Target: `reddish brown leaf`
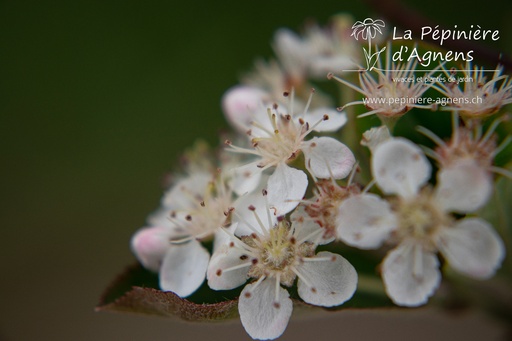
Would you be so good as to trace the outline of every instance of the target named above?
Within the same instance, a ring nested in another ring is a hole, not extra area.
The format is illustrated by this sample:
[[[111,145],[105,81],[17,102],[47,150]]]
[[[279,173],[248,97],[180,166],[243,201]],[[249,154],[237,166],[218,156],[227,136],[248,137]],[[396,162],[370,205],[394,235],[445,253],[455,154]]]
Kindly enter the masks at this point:
[[[218,303],[208,304],[197,304],[182,298],[171,292],[163,292],[159,290],[151,288],[134,287],[123,296],[110,303],[98,306],[95,310],[100,311],[128,312],[169,317],[177,317],[189,321],[203,322],[224,320],[233,318],[237,316],[237,300],[231,300]]]
[[[178,318],[190,321],[216,321],[230,319],[238,316],[237,309],[238,300],[229,300],[218,303],[200,304],[192,302],[189,300],[182,298],[171,292],[166,292],[146,286],[158,286],[158,276],[146,270],[138,264],[135,264],[126,268],[124,272],[117,276],[114,280],[104,292],[95,311],[131,312],[135,313]]]

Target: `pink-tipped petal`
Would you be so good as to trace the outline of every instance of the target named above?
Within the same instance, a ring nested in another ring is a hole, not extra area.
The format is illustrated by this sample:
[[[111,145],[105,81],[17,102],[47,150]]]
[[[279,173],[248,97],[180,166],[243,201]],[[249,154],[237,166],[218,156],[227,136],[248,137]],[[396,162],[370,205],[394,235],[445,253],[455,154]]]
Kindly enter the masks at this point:
[[[255,118],[257,112],[261,111],[264,102],[268,101],[268,94],[259,88],[247,86],[239,85],[228,90],[224,95],[222,99],[222,107],[227,120],[239,133],[244,134],[250,129],[250,124]]]
[[[144,267],[155,272],[159,271],[163,259],[170,246],[170,238],[172,234],[170,228],[157,226],[158,227],[149,227],[138,230],[133,236],[131,240],[131,248],[137,258]]]

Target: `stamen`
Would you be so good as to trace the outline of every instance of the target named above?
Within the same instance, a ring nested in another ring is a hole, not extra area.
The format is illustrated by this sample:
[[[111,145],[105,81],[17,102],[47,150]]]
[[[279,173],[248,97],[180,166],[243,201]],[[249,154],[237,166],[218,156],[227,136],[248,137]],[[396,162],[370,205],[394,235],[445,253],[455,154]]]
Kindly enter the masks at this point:
[[[303,112],[303,116],[305,116],[307,113],[312,100],[313,94],[315,93],[315,89],[313,88],[312,88],[306,104]]]
[[[222,272],[227,272],[239,269],[253,265],[252,264],[252,262],[247,262],[238,265],[227,268],[222,270]]]
[[[413,245],[415,246],[411,246],[414,248],[413,253],[414,251],[413,259],[413,275],[416,279],[421,280],[423,277],[423,262],[422,247],[419,245]]]
[[[265,233],[263,234],[267,234],[269,233],[267,228],[262,222],[259,216],[255,210],[252,210],[254,216],[258,223],[261,228],[261,230]],[[273,226],[269,226],[270,229]],[[269,211],[269,209],[266,210]]]
[[[440,157],[438,153],[437,153],[433,150],[432,149],[425,146],[421,146],[419,147],[423,150],[424,154],[433,159],[439,162],[440,162]]]
[[[452,112],[452,123],[453,137],[453,141],[455,145],[458,145],[459,139],[459,117],[457,112],[453,111]]]
[[[250,230],[257,234],[261,234],[261,231],[259,231],[251,224],[242,216],[235,211],[235,213],[234,213],[236,217],[248,226]]]
[[[251,295],[252,293],[258,286],[267,276],[263,275],[255,282],[254,283],[253,287],[248,291]]]
[[[362,104],[366,104],[362,101],[352,101],[340,107],[338,107],[335,109],[339,112],[342,112],[346,108],[350,106]]]
[[[491,136],[499,125],[501,123],[507,120],[508,118],[507,116],[503,116],[494,120],[484,136],[483,137],[478,145],[478,146],[482,146]]]
[[[493,158],[498,154],[505,149],[508,144],[512,141],[512,136],[507,136],[502,142],[491,154],[491,158]]]
[[[417,126],[416,129],[417,131],[425,136],[430,139],[439,146],[445,147],[446,148],[447,147],[444,141],[427,128],[421,126]]]
[[[335,261],[336,259],[336,257],[334,256],[330,257],[306,257],[302,258],[304,261],[311,262],[331,261]]]
[[[322,159],[326,165],[327,169],[331,179],[334,181],[335,177],[333,173],[332,169],[329,163],[326,159],[322,157]],[[314,172],[309,172],[312,173]]]
[[[269,107],[267,110],[267,114],[268,118],[271,123],[273,130],[273,131],[278,130],[276,118],[276,114],[272,113],[271,109]],[[274,133],[269,130],[265,130],[270,133],[268,134],[272,136]]]
[[[361,193],[364,194],[366,194],[376,182],[376,179],[372,179],[368,185],[363,189]]]
[[[290,268],[297,276],[307,287],[311,288],[313,287],[307,279],[301,274],[299,272],[296,268],[292,266]]]
[[[345,81],[345,80],[338,77],[332,74],[328,74],[332,77],[329,79],[334,79],[339,82],[347,86],[360,93],[364,95],[365,93],[362,89],[354,85],[349,82]]]
[[[512,180],[512,172],[506,169],[494,166],[490,166],[492,167],[489,167],[489,171],[506,177]]]
[[[298,245],[302,244],[307,241],[311,239],[311,238],[323,233],[323,231],[320,227],[319,229],[312,232],[305,237],[298,241]]]
[[[294,114],[294,98],[295,92],[293,86],[291,90],[290,103],[289,101],[290,105],[288,106],[290,106],[290,110],[291,114]]]
[[[352,183],[354,177],[356,173],[359,166],[359,162],[357,161],[354,165],[351,172],[349,176],[349,178],[347,182],[347,187],[350,187]]]
[[[250,246],[243,242],[237,237],[224,227],[219,228],[228,235],[232,242],[234,242],[238,248],[245,250],[249,255],[254,257],[257,253],[259,251],[255,248]]]
[[[233,145],[228,145],[228,148],[225,150],[236,153],[248,154],[257,155],[259,156],[260,154],[256,151],[252,149],[244,148]]]
[[[321,119],[316,122],[316,123],[309,127],[308,128],[304,133],[299,135],[300,137],[299,141],[300,140],[302,139],[311,132],[320,124],[325,120],[323,116]]]
[[[170,239],[170,244],[175,245],[185,244],[186,243],[192,240],[197,239],[195,237],[190,235],[190,236],[178,238],[179,239]]]
[[[361,118],[373,115],[378,113],[384,111],[384,109],[380,108],[373,110],[363,114],[357,116],[357,118]]]
[[[272,219],[270,211],[270,206],[269,206],[267,193],[268,193],[266,189],[264,189],[263,192],[263,194],[265,202],[266,212],[268,225],[269,229],[273,227]]]
[[[252,126],[257,128],[265,132],[269,135],[273,135],[273,132],[262,125],[259,122],[253,121],[251,123]],[[271,112],[270,114],[270,109],[267,109],[268,111],[269,120],[272,121]]]
[[[279,300],[280,286],[280,275],[282,275],[278,272],[276,275],[275,280],[275,300],[274,304],[278,304]],[[276,308],[278,308],[277,306]]]

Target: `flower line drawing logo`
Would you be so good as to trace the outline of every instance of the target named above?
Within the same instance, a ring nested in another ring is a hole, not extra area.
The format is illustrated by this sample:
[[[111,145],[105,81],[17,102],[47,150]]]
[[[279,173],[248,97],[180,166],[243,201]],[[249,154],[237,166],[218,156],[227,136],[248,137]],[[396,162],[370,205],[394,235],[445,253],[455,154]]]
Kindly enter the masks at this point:
[[[371,71],[374,67],[378,59],[380,54],[387,48],[385,47],[378,51],[372,54],[371,40],[375,38],[377,33],[382,34],[381,28],[385,27],[384,21],[379,19],[375,20],[367,18],[363,21],[356,21],[352,27],[352,32],[351,36],[354,36],[356,40],[359,40],[360,35],[363,40],[368,40],[368,51],[363,46],[363,50],[365,54],[365,58],[367,65],[366,71]]]

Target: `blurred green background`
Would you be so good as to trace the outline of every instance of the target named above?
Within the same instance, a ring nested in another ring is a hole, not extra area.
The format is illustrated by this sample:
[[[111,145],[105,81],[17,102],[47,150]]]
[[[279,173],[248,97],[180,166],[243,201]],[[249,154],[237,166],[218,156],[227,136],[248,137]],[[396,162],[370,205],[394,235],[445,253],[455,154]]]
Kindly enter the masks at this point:
[[[332,14],[347,11],[360,20],[375,13],[366,3],[337,1],[197,1],[175,2],[105,1],[2,1],[0,5],[0,170],[1,220],[0,340],[175,340],[207,338],[211,340],[248,339],[238,322],[220,326],[183,324],[155,318],[93,312],[100,294],[113,277],[134,260],[129,248],[131,234],[144,224],[146,215],[157,206],[162,193],[161,182],[166,171],[172,168],[181,152],[199,137],[216,145],[219,130],[227,127],[220,110],[220,97],[258,57],[271,57],[270,43],[274,30],[283,26],[298,30],[306,19],[315,19],[324,25]],[[395,314],[362,316],[343,314],[343,319],[328,317],[305,322],[294,320],[282,339],[296,340],[344,334],[344,339],[413,337],[424,326],[422,337],[448,339],[465,331],[473,339],[498,335],[494,324],[477,316],[462,316],[452,321],[428,312],[415,310],[403,318]],[[415,1],[406,3],[434,20],[447,24],[477,24],[502,30],[501,40],[494,46],[509,54],[512,50],[511,7],[508,0],[488,1],[478,7],[465,2]]]

